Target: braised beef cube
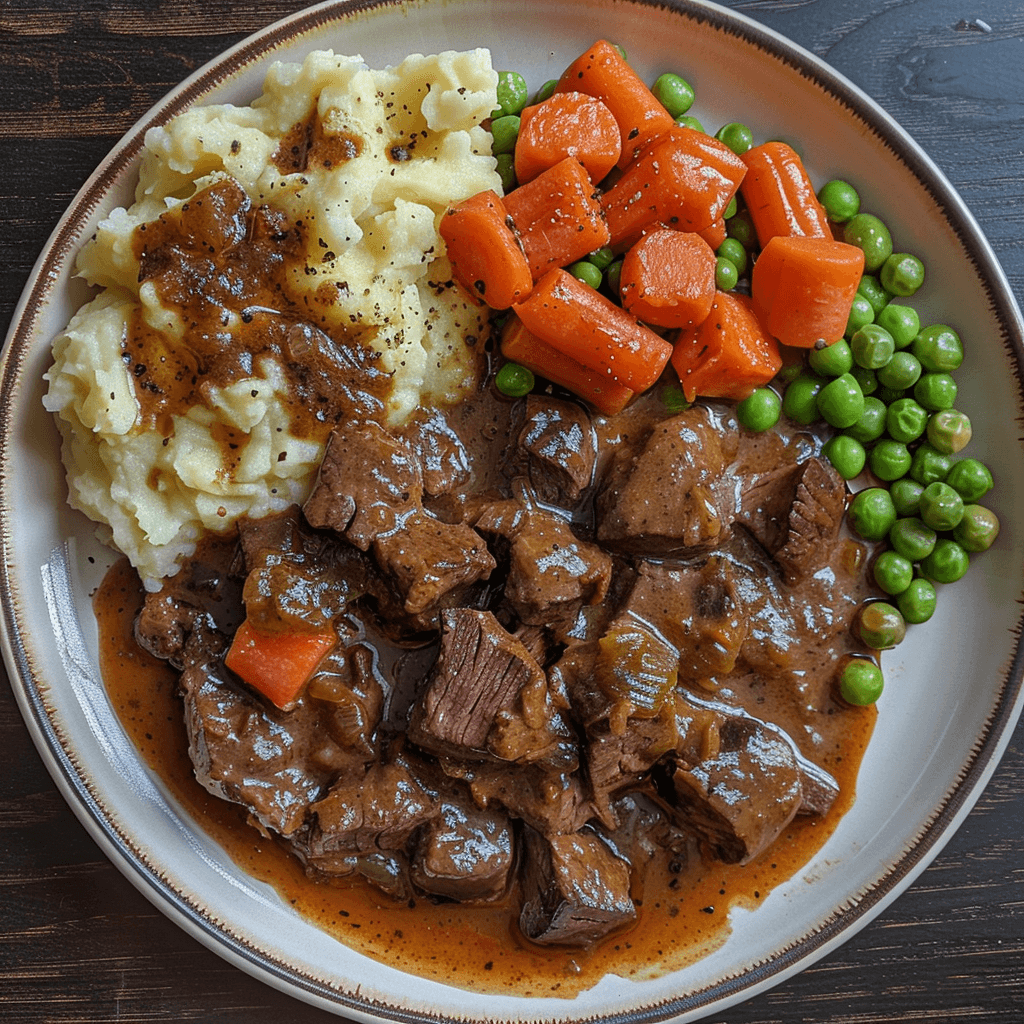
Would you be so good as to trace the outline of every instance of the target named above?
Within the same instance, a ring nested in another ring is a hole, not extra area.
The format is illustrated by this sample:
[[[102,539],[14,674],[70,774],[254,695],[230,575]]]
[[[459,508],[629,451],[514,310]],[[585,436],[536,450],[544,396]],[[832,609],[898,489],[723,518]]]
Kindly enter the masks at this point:
[[[315,633],[329,630],[335,618],[343,612],[347,604],[361,593],[358,582],[315,565],[297,564],[284,561],[253,570],[247,577],[243,592],[247,616],[255,626],[269,632],[285,628],[294,631]]]
[[[470,457],[462,440],[450,424],[444,412],[437,409],[422,410],[406,427],[404,433],[410,447],[416,454],[422,464],[424,493],[433,497],[449,493],[469,481],[472,471]]]
[[[358,855],[332,855],[327,853],[310,860],[310,852],[302,837],[297,837],[291,844],[291,850],[304,864],[307,875],[316,881],[321,882],[360,876],[394,899],[406,901],[414,897],[407,858],[403,851],[380,851]]]
[[[801,773],[793,749],[785,738],[753,719],[727,716],[718,728],[718,750],[689,768],[679,764],[671,777],[676,808],[683,824],[692,830],[726,863],[747,863],[768,847],[783,831],[800,809],[802,802]]]
[[[304,560],[303,527],[300,506],[293,506],[285,511],[255,519],[244,517],[238,523],[240,545],[245,574],[285,559]]]
[[[774,470],[755,479],[752,487],[742,495],[739,519],[778,564],[787,578],[792,582],[812,573],[825,564],[838,536],[846,504],[846,485],[831,465],[822,459],[811,458],[802,463]]]
[[[839,785],[835,778],[824,769],[809,760],[798,755],[797,761],[801,779],[801,802],[797,812],[802,815],[822,816],[828,813],[839,794]]]
[[[182,664],[181,657],[187,639],[193,628],[196,618],[203,613],[193,604],[182,601],[165,588],[158,592],[147,593],[134,625],[135,638],[141,647],[153,656],[170,663],[180,669]]]
[[[531,395],[526,398],[525,421],[518,437],[518,444],[525,456],[527,474],[534,491],[541,500],[565,508],[573,508],[592,483],[596,459],[596,448],[593,428],[588,412],[576,403],[538,395]]]
[[[441,801],[439,813],[427,827],[417,844],[411,863],[412,878],[416,885],[425,892],[463,902],[487,902],[500,899],[507,890],[514,857],[512,827],[507,815],[502,812],[481,810],[475,807],[467,793],[463,799],[447,798]]]
[[[545,837],[528,828],[525,832],[525,860],[523,874],[524,903],[520,917],[520,926],[525,936],[536,943],[551,945],[587,945],[636,919],[636,908],[630,896],[630,866],[593,831],[585,830],[574,834]]]
[[[725,471],[734,453],[711,422],[708,411],[696,406],[657,424],[638,448],[623,448],[614,459],[597,499],[597,539],[606,545],[649,557],[674,555],[706,549],[723,541],[729,528],[732,514],[724,482]]]
[[[431,821],[437,812],[436,802],[402,760],[386,764],[374,762],[362,777],[345,777],[333,784],[325,796],[311,806],[312,823],[308,843],[308,859],[314,864],[329,865],[334,857],[402,850],[414,832]]]
[[[444,629],[440,649],[426,692],[413,710],[409,728],[410,739],[425,749],[440,755],[474,759],[499,757],[503,760],[532,761],[545,757],[568,733],[549,697],[546,676],[525,646],[502,627],[491,612],[456,609],[443,614]]]
[[[422,511],[414,511],[405,516],[397,528],[376,538],[373,548],[375,558],[394,585],[409,615],[419,615],[455,602],[470,585],[489,576],[496,563],[479,534],[467,525],[446,523]]]
[[[503,537],[508,543],[508,575],[504,595],[521,621],[529,625],[548,626],[560,640],[574,625],[582,607],[602,602],[607,593],[612,575],[612,559],[594,544],[578,539],[564,520],[542,509],[530,508],[512,499],[494,503],[479,512],[475,519],[476,528],[485,535]]]
[[[335,428],[330,437],[314,488],[304,507],[306,518],[313,527],[334,529],[361,550],[366,551],[377,537],[394,529],[404,516],[420,505],[423,492],[423,475],[419,461],[402,442],[398,441],[373,421],[346,423]]]
[[[732,562],[724,556],[714,555],[695,566],[676,566],[647,562],[640,563],[639,573],[623,614],[616,622],[637,621],[652,627],[678,650],[679,678],[686,680],[705,679],[729,672],[734,668],[749,629]]]
[[[653,796],[653,790],[644,789],[627,793],[616,799],[610,808],[614,825],[601,831],[602,837],[609,846],[633,867],[632,881],[635,894],[642,887],[643,875],[637,869],[666,850],[680,867],[697,852],[692,834],[675,826],[664,809]]]

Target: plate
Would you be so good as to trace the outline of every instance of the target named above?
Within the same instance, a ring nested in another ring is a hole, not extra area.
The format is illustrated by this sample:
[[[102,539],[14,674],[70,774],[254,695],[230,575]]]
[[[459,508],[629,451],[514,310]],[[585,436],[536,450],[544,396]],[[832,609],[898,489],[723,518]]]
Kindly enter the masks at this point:
[[[704,4],[533,0],[528,21],[512,0],[451,0],[427,3],[326,3],[249,38],[189,79],[143,117],[101,165],[68,210],[38,262],[15,316],[0,370],[0,538],[2,546],[4,653],[18,701],[34,739],[67,799],[117,866],[164,911],[212,949],[264,980],[321,1007],[366,1020],[694,1020],[763,990],[822,956],[870,920],[916,877],[964,818],[997,764],[1024,703],[1021,650],[1022,544],[1017,510],[1024,500],[1021,442],[1006,443],[1003,427],[1021,416],[1022,322],[1004,276],[970,214],[940,173],[900,128],[856,88],[801,49],[738,15]],[[857,802],[815,860],[750,913],[737,913],[729,941],[692,967],[640,983],[609,976],[574,999],[523,999],[462,991],[407,975],[355,954],[294,914],[272,891],[241,873],[217,845],[195,829],[142,764],[112,713],[99,680],[90,596],[111,558],[92,538],[91,526],[66,507],[55,429],[40,405],[50,340],[87,296],[72,272],[75,250],[110,208],[130,202],[135,162],[144,131],[198,100],[245,102],[256,96],[266,63],[322,47],[362,54],[373,67],[397,62],[407,53],[490,45],[496,66],[519,68],[533,85],[547,80],[599,36],[620,41],[647,79],[664,69],[683,70],[697,88],[696,112],[708,126],[740,119],[764,136],[797,141],[816,182],[840,175],[858,184],[866,207],[885,216],[901,248],[927,255],[928,283],[914,300],[924,319],[960,326],[970,355],[957,380],[976,432],[971,450],[991,466],[998,482],[992,503],[1004,526],[996,546],[940,601],[936,617],[888,656],[879,723],[861,770]]]

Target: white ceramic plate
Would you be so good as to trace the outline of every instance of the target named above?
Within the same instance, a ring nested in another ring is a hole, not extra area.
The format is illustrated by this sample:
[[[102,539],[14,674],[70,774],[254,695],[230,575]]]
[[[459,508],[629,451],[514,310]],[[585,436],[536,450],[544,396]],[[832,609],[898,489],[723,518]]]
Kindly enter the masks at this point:
[[[1021,649],[1023,458],[1014,424],[1021,416],[1022,322],[1005,279],[971,215],[933,164],[871,100],[811,55],[742,17],[704,4],[538,0],[437,0],[429,3],[328,3],[253,36],[196,74],[147,114],[105,160],[71,206],[42,254],[13,322],[0,378],[0,536],[5,657],[27,725],[65,796],[115,863],[164,911],[218,953],[298,997],[361,1020],[692,1020],[761,991],[828,952],[874,916],[913,880],[962,821],[994,769],[1024,702]],[[71,275],[75,249],[111,207],[128,203],[143,131],[197,101],[250,101],[271,59],[296,59],[317,46],[363,55],[373,67],[397,62],[407,53],[490,46],[496,67],[518,68],[539,86],[599,36],[621,42],[645,77],[678,69],[697,87],[696,113],[709,126],[740,119],[762,136],[797,140],[816,182],[841,174],[860,186],[865,207],[886,217],[900,248],[927,256],[928,282],[915,301],[924,322],[943,320],[961,329],[969,355],[959,379],[962,407],[971,414],[976,432],[970,452],[990,464],[998,483],[991,502],[1004,524],[998,543],[940,600],[937,615],[888,657],[878,726],[862,768],[857,802],[817,858],[752,912],[735,913],[733,933],[722,947],[692,967],[650,981],[630,982],[611,976],[573,1000],[515,998],[470,993],[405,975],[352,952],[297,916],[272,891],[243,875],[219,847],[189,825],[144,768],[108,705],[97,670],[95,626],[88,597],[111,559],[91,538],[91,526],[66,508],[56,432],[40,404],[51,339],[87,295]]]

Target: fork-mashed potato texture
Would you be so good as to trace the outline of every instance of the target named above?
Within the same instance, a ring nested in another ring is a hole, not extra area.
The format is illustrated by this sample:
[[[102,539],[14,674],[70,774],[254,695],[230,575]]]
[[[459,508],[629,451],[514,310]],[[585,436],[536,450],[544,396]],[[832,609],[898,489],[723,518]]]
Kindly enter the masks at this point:
[[[205,391],[203,404],[177,412],[164,433],[146,427],[123,350],[130,318],[140,312],[145,323],[180,345],[188,340],[179,311],[165,307],[151,281],[139,283],[140,265],[132,244],[135,231],[224,177],[237,180],[254,205],[271,205],[305,226],[310,252],[292,268],[289,284],[293,299],[310,302],[347,341],[372,346],[393,381],[386,416],[395,426],[421,404],[454,402],[473,385],[473,342],[486,334],[486,316],[456,288],[430,287],[452,277],[435,226],[447,205],[485,189],[501,190],[487,131],[480,126],[496,105],[496,76],[487,50],[408,56],[398,67],[372,71],[360,58],[315,51],[300,64],[276,63],[269,69],[261,95],[249,106],[198,106],[147,132],[134,204],[110,212],[78,256],[77,273],[100,290],[54,341],[46,404],[61,429],[71,504],[98,522],[101,537],[127,555],[149,586],[173,572],[206,530],[223,531],[243,515],[257,517],[305,498],[322,454],[322,444],[292,435],[281,395],[288,386],[286,374],[269,356],[258,361],[252,377]],[[281,166],[280,147],[315,108],[322,136],[351,142],[357,155],[342,161],[318,161],[288,174]],[[244,452],[228,465],[214,435],[226,426],[245,437]],[[316,303],[326,286],[332,301]]]

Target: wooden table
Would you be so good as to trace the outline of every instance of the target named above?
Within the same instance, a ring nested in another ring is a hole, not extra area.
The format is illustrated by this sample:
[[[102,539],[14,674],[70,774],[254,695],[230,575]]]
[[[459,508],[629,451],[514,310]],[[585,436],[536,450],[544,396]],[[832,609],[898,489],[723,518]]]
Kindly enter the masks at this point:
[[[336,1021],[253,980],[203,947],[162,916],[108,862],[62,800],[29,739],[8,687],[0,685],[0,1015],[4,1021]],[[0,8],[0,195],[0,326],[5,326],[36,256],[73,194],[113,143],[152,102],[198,66],[244,35],[303,6],[300,0],[271,0],[249,5],[227,0],[80,0],[75,11],[57,0],[4,0]],[[834,954],[766,994],[712,1018],[718,1024],[873,1024],[881,1022],[1024,1022],[1024,725],[977,806],[935,862],[894,906]],[[727,0],[726,5],[761,21],[823,57],[884,105],[913,135],[959,189],[993,244],[1019,297],[1024,292],[1024,10],[1018,0],[774,0]]]

